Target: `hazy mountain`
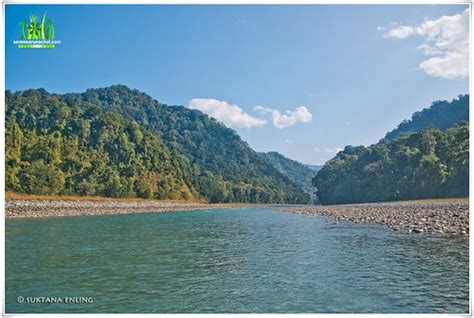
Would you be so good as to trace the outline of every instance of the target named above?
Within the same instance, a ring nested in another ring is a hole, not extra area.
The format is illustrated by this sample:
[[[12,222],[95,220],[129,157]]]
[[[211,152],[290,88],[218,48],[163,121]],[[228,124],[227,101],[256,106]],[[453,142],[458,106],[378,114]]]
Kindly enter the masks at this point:
[[[267,160],[272,163],[275,168],[286,176],[301,188],[307,193],[311,195],[311,203],[315,198],[315,193],[316,189],[312,186],[311,179],[315,176],[318,166],[312,166],[312,169],[306,165],[294,160],[288,158],[277,152],[269,152],[260,154]]]
[[[318,165],[304,164],[307,168],[315,172],[319,171],[324,165]]]

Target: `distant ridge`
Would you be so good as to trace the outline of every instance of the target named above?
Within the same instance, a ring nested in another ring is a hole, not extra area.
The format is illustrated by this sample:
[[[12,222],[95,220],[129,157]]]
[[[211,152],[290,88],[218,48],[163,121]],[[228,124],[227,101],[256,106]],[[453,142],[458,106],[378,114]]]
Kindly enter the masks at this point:
[[[315,172],[319,171],[324,165],[318,165],[304,164],[307,168]]]
[[[446,101],[437,101],[432,103],[430,107],[414,113],[411,118],[400,123],[397,128],[386,134],[385,138],[391,140],[402,134],[413,133],[429,127],[437,128],[441,130],[445,130],[462,121],[469,121],[469,94],[464,95],[459,95],[458,99],[454,99],[450,102]]]
[[[286,176],[308,194],[311,196],[311,203],[316,199],[315,193],[316,189],[312,185],[311,181],[315,174],[317,170],[321,166],[312,166],[306,165],[294,160],[288,158],[281,154],[277,152],[269,152],[260,154],[267,160],[272,163],[275,168]]]

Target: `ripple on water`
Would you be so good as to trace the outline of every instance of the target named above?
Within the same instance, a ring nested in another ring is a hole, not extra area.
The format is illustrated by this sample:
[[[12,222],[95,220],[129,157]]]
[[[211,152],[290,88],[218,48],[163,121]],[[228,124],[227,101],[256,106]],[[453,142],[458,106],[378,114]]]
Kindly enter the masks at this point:
[[[326,218],[291,214],[264,207],[210,211],[18,220],[6,220],[6,312],[319,312],[438,312],[467,313],[469,304],[468,239],[464,237],[447,237],[413,234],[401,231],[395,232],[383,226],[332,221]],[[94,296],[94,304],[65,305],[18,304],[15,300],[19,296]]]

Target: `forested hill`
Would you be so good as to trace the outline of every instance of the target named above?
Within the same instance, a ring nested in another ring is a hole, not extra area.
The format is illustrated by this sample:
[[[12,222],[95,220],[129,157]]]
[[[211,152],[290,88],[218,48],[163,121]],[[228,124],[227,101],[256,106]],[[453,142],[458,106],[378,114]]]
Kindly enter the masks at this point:
[[[445,130],[462,121],[469,121],[469,95],[459,95],[458,99],[454,99],[450,102],[446,101],[439,101],[433,102],[431,106],[413,114],[411,118],[400,123],[397,128],[386,134],[385,138],[392,140],[401,134],[416,132],[429,127],[437,128],[441,130]]]
[[[288,158],[277,152],[269,152],[265,153],[260,153],[264,158],[273,164],[276,169],[285,175],[307,193],[311,195],[311,202],[313,202],[315,198],[315,189],[311,181],[313,177],[315,171],[311,169],[305,165],[297,161]]]
[[[464,95],[450,102],[434,102],[431,107],[413,115],[411,120],[403,122],[378,143],[370,146],[347,146],[324,166],[313,179],[313,183],[317,188],[318,199],[324,204],[354,203],[398,200],[469,196],[469,95]]]
[[[360,146],[356,147],[348,146],[327,163],[317,174],[313,181],[318,190],[317,194],[320,201],[324,204],[354,203],[447,197],[463,197],[469,195],[469,126],[465,122],[445,131],[430,128],[408,135],[403,135],[391,141],[386,140],[368,147]]]
[[[6,190],[26,193],[45,194],[68,194],[169,199],[202,199],[212,202],[296,203],[308,203],[309,196],[265,159],[249,147],[235,132],[197,110],[191,110],[181,106],[168,106],[160,103],[145,94],[122,85],[116,85],[107,88],[91,89],[81,94],[49,94],[43,89],[12,93],[6,91]]]

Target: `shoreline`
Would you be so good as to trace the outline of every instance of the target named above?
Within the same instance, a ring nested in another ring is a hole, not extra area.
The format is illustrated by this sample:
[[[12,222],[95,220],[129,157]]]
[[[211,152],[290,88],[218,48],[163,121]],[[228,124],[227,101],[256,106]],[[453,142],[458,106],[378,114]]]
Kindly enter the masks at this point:
[[[386,225],[395,231],[402,230],[418,233],[469,235],[469,199],[435,199],[429,200],[350,204],[319,206],[314,205],[281,207],[274,205],[278,210],[303,215],[316,215],[329,217],[337,221],[347,221],[355,223],[370,223]],[[223,203],[209,203],[182,201],[160,200],[132,200],[114,199],[67,198],[34,197],[36,198],[7,198],[5,202],[5,219],[39,218],[73,216],[83,216],[171,212],[245,207],[265,204]]]
[[[469,199],[434,199],[432,200],[406,201],[371,203],[366,203],[319,206],[295,207],[279,208],[279,210],[297,214],[326,216],[338,221],[347,221],[355,223],[368,223],[385,225],[396,231],[404,229],[416,233],[426,233],[444,235],[444,234],[469,235]]]
[[[5,199],[5,219],[12,219],[35,218],[75,216],[109,215],[124,214],[169,212],[216,209],[225,208],[234,208],[252,205],[251,204],[231,203],[218,203],[214,204],[194,202],[159,200],[106,200],[62,199]]]

